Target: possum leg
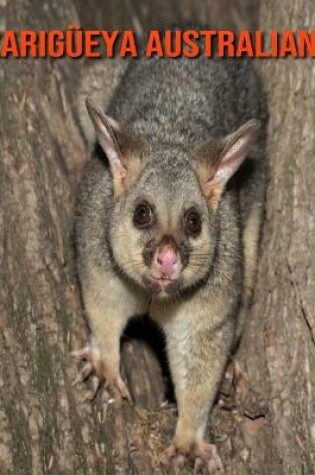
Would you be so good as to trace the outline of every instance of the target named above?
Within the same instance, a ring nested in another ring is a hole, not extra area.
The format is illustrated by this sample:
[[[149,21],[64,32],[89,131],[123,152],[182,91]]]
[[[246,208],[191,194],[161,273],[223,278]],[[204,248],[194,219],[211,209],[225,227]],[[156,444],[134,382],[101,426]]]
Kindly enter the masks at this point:
[[[175,313],[163,326],[165,331],[167,343],[167,350],[175,391],[178,409],[178,418],[175,436],[171,444],[162,455],[162,463],[173,465],[176,471],[185,462],[194,461],[196,474],[202,465],[212,475],[223,475],[224,471],[221,460],[215,446],[206,442],[204,438],[208,421],[208,414],[214,402],[221,381],[233,335],[233,328],[230,328],[230,321],[225,322],[224,316],[218,316],[198,315],[197,319],[188,315],[196,316],[196,309],[183,304],[183,308],[177,309]],[[208,312],[208,305],[199,305],[199,311]]]
[[[120,375],[120,339],[124,329],[130,317],[143,311],[141,300],[128,286],[112,273],[95,273],[90,277],[88,285],[82,286],[84,304],[92,331],[91,343],[88,347],[73,353],[77,360],[86,362],[76,381],[82,381],[92,375],[95,383],[95,394],[101,386],[104,390],[101,397],[106,402],[109,390],[113,390],[125,399],[131,400],[130,394]]]

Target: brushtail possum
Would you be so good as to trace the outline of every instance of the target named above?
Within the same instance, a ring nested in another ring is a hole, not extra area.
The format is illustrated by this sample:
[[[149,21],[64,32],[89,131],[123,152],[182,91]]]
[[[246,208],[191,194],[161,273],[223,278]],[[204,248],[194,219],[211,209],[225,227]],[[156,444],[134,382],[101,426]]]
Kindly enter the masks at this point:
[[[249,61],[244,59],[200,58],[194,59],[140,58],[130,62],[120,75],[111,98],[99,103],[88,97],[87,108],[104,156],[95,156],[87,166],[78,194],[76,221],[77,262],[84,303],[92,333],[90,346],[76,353],[78,357],[87,360],[82,375],[95,374],[107,388],[114,384],[124,397],[129,398],[129,392],[120,375],[120,337],[129,319],[133,316],[148,313],[164,330],[168,357],[178,408],[178,419],[174,438],[164,455],[164,460],[187,456],[195,458],[196,467],[203,463],[210,473],[223,473],[222,464],[214,446],[205,440],[208,414],[214,402],[228,358],[241,336],[253,286],[265,191],[265,175],[264,152],[266,109],[260,83]],[[104,98],[107,93],[108,81],[104,75]]]

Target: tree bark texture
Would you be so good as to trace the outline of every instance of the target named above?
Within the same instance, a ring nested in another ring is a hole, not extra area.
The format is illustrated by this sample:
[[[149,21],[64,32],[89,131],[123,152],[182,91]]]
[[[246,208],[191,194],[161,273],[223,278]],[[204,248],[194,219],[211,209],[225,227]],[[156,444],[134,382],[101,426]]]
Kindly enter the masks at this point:
[[[315,174],[314,160],[315,144],[314,122],[315,118],[314,97],[315,79],[314,60],[288,58],[257,62],[266,89],[270,113],[268,147],[267,152],[269,167],[264,235],[254,306],[241,351],[255,387],[268,407],[267,424],[257,437],[257,443],[252,451],[253,461],[263,449],[265,458],[264,469],[252,464],[253,473],[315,474],[315,378],[314,374],[315,354],[315,320],[314,315],[315,263],[313,251],[315,243],[314,226],[314,190],[313,181]],[[312,1],[304,0],[273,2],[261,1],[260,26],[263,31],[291,29],[312,29],[315,21],[315,6]]]
[[[123,373],[132,391],[134,406],[118,401],[110,405],[105,414],[102,407],[84,400],[90,391],[89,383],[72,387],[78,368],[69,353],[88,341],[88,332],[83,313],[75,274],[72,234],[72,217],[75,189],[82,165],[89,157],[78,126],[75,91],[81,60],[26,60],[6,59],[0,64],[0,340],[0,474],[166,474],[159,462],[159,454],[172,435],[175,423],[175,405],[161,410],[160,406],[165,397],[165,373],[155,329],[144,320],[129,330],[123,346]],[[312,60],[285,60],[257,61],[265,84],[270,110],[268,149],[269,174],[265,223],[261,258],[253,307],[238,356],[248,375],[248,382],[233,412],[215,408],[210,419],[210,430],[223,458],[227,475],[313,474],[315,462],[315,399],[314,395],[315,319],[313,315],[315,259],[312,250],[315,246],[313,197],[315,135],[314,98],[315,75]],[[257,28],[259,21],[258,3],[247,0],[221,1],[158,0],[137,2],[133,0],[42,2],[38,0],[0,0],[0,29],[54,29],[77,23],[89,28],[133,28],[140,32],[148,28],[183,20],[202,21],[223,28]],[[314,0],[286,0],[281,3],[264,0],[260,10],[260,25],[263,30],[310,27],[315,23]]]

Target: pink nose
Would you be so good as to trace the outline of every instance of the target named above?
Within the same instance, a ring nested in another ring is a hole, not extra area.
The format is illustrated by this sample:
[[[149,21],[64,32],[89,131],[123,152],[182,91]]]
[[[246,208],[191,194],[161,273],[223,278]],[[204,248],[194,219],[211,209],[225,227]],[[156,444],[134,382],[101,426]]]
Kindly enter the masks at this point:
[[[179,260],[177,254],[172,247],[168,246],[166,246],[160,251],[159,251],[156,257],[156,265],[159,271],[163,274],[168,277],[171,277],[177,269]]]

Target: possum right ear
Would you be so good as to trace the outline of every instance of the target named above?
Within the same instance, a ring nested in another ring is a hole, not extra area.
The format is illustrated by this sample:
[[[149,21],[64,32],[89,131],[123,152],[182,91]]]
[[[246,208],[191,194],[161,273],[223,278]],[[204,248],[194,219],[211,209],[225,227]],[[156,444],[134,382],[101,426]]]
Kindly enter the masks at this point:
[[[100,144],[108,159],[113,176],[115,197],[119,195],[126,189],[127,184],[134,180],[139,171],[140,165],[140,152],[135,154],[135,144],[139,144],[139,142],[129,137],[121,131],[120,126],[116,121],[104,113],[100,106],[91,98],[88,98],[86,102],[88,112],[94,126],[99,144]]]
[[[253,119],[247,122],[233,133],[220,140],[211,142],[201,147],[196,155],[200,158],[197,163],[197,172],[201,180],[201,186],[212,207],[216,209],[227,183],[239,168],[245,159],[255,139],[260,128],[260,121]]]

